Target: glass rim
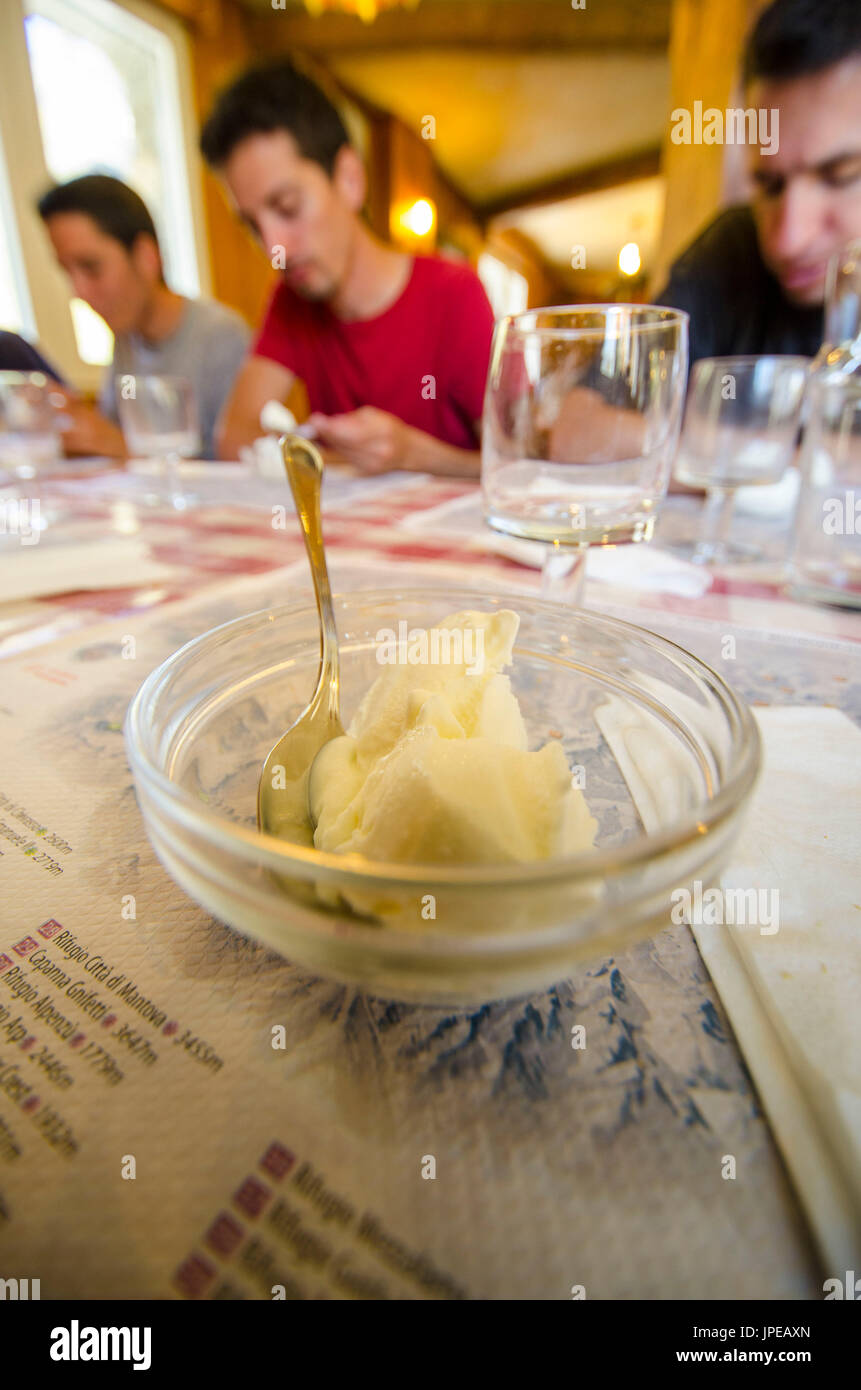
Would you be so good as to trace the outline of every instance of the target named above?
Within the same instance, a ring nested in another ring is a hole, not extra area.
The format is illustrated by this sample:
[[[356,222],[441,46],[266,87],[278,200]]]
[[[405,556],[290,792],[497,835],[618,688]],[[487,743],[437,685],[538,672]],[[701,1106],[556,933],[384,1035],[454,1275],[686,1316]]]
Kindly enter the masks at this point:
[[[124,740],[130,769],[173,820],[195,833],[205,827],[210,843],[242,858],[284,872],[291,869],[310,879],[319,875],[355,889],[384,886],[402,891],[426,883],[428,891],[562,883],[587,883],[598,877],[610,882],[626,872],[669,857],[723,826],[757,779],[761,754],[759,731],[749,706],[711,666],[667,637],[601,612],[576,611],[575,617],[588,626],[606,627],[664,653],[707,678],[724,711],[733,736],[732,765],[718,793],[681,816],[674,824],[653,833],[643,831],[623,845],[537,861],[466,864],[431,863],[403,864],[308,848],[233,821],[203,806],[163,770],[157,752],[153,707],[172,678],[208,646],[285,618],[316,611],[305,595],[291,603],[234,618],[189,640],[147,676],[129,703],[124,721]],[[483,591],[402,588],[336,595],[336,608],[361,600],[364,605],[391,605],[395,598],[421,601],[458,594],[459,599],[485,601],[492,596]],[[530,596],[530,604],[555,606]]]
[[[624,315],[630,320],[642,314],[644,322],[628,322],[624,325],[627,332],[638,333],[655,328],[687,325],[691,319],[688,312],[670,306],[624,302],[599,302],[586,304],[540,306],[502,317],[497,321],[497,328],[504,328],[521,336],[550,336],[560,339],[579,339],[600,334],[605,337],[608,329],[613,331],[612,313],[618,313],[621,321]],[[539,315],[577,315],[590,313],[594,315],[603,314],[605,321],[604,328],[599,324],[585,325],[578,327],[571,325],[538,325],[529,321]]]

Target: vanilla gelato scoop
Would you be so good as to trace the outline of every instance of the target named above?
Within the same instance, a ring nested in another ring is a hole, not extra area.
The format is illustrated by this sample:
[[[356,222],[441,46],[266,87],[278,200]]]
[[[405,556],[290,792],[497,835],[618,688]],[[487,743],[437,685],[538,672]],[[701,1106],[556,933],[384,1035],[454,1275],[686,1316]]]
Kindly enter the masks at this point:
[[[579,789],[575,788],[565,754],[557,742],[531,752],[519,704],[502,669],[510,663],[520,617],[510,609],[491,613],[466,611],[454,614],[424,635],[424,647],[414,639],[377,647],[379,658],[391,658],[364,697],[346,735],[327,744],[314,764],[311,807],[316,821],[313,845],[323,851],[360,854],[373,859],[404,863],[484,863],[532,860],[571,855],[592,847],[597,826]]]

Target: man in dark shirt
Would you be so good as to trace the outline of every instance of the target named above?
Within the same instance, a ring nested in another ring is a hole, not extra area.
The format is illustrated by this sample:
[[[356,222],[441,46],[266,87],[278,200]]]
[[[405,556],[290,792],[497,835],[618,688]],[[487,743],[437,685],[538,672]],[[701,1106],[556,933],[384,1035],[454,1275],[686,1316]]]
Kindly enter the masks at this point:
[[[767,353],[815,355],[822,341],[826,273],[830,256],[861,234],[861,0],[776,0],[760,16],[749,37],[744,62],[745,105],[778,113],[776,151],[765,154],[753,143],[746,150],[753,189],[751,205],[728,208],[707,227],[672,266],[668,283],[656,301],[690,313],[690,358]]]

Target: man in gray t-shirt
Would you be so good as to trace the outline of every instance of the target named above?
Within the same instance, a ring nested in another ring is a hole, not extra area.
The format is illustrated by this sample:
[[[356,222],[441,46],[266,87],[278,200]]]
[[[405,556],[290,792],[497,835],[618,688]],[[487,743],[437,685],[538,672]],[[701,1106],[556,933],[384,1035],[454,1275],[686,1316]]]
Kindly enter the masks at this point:
[[[99,410],[71,399],[64,410],[73,423],[63,434],[66,453],[124,457],[125,449],[117,414],[116,376],[164,374],[184,376],[191,381],[196,399],[201,436],[200,456],[215,459],[214,426],[246,351],[251,334],[239,314],[214,301],[189,299],[172,291],[165,282],[156,229],[145,203],[130,187],[107,175],[88,175],[49,189],[37,203],[59,263],[71,280],[75,295],[88,303],[106,322],[115,336],[114,357],[103,384]]]
[[[201,435],[201,458],[216,459],[213,432],[222,404],[229,394],[238,369],[245,355],[250,335],[244,321],[235,313],[217,302],[205,300],[187,300],[178,326],[168,337],[158,342],[149,342],[139,333],[120,334],[115,338],[113,363],[106,373],[100,396],[100,408],[108,419],[117,422],[117,379],[127,374],[142,375],[162,374],[183,376],[191,381],[197,406]]]

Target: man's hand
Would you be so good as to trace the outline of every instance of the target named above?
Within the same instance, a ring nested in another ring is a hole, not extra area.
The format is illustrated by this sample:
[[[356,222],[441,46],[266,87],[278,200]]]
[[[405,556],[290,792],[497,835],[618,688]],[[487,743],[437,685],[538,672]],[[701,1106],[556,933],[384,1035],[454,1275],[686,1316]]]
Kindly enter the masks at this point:
[[[412,429],[395,416],[373,407],[366,406],[348,413],[330,416],[313,413],[307,423],[315,429],[317,438],[325,447],[333,450],[342,462],[355,468],[362,473],[372,475],[400,469],[410,469]]]
[[[337,461],[351,466],[361,473],[370,475],[402,470],[475,478],[479,476],[480,462],[478,453],[449,445],[405,423],[397,417],[374,407],[364,406],[350,412],[329,416],[313,412],[307,423],[314,428],[317,440],[336,456]]]
[[[231,392],[222,409],[215,431],[216,453],[221,460],[238,460],[243,448],[252,446],[262,433],[260,418],[262,408],[271,399],[291,407],[298,420],[307,410],[307,404],[303,402],[304,410],[292,394],[297,383],[293,373],[271,359],[250,355],[243,363],[235,379]]]
[[[95,407],[67,396],[62,408],[62,415],[69,423],[62,426],[61,437],[65,454],[69,456],[101,456],[119,459],[125,459],[127,452],[122,432],[117,426],[101,415]]]

